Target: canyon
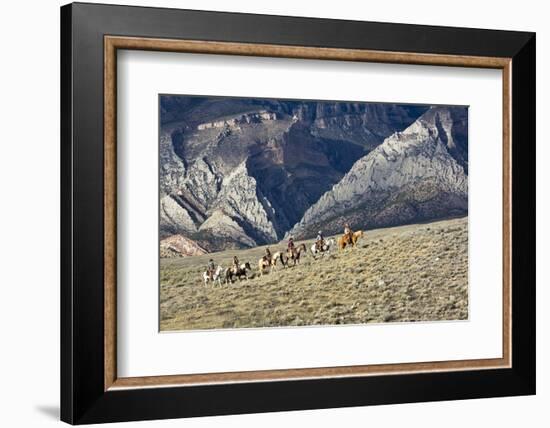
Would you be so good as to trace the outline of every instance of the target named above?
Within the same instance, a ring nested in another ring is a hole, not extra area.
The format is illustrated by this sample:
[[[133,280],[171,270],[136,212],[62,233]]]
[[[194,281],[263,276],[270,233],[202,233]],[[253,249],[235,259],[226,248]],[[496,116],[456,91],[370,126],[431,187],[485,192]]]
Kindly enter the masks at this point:
[[[398,104],[174,96],[162,96],[160,106],[160,239],[179,235],[196,244],[197,249],[184,252],[164,251],[165,257],[199,255],[200,251],[213,251],[248,248],[277,242],[291,234],[308,239],[319,229],[332,233],[339,231],[343,221],[350,221],[355,228],[384,227],[431,219],[451,217],[467,213],[467,108]]]

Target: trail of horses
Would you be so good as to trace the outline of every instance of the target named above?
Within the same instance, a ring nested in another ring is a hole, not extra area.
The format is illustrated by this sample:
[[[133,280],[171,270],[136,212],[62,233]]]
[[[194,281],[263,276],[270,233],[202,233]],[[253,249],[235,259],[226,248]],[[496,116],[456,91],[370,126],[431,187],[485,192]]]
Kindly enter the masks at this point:
[[[257,267],[259,258],[264,254],[265,246],[247,250],[233,250],[201,256],[176,259],[161,259],[160,310],[161,330],[175,330],[349,324],[416,321],[465,320],[468,316],[468,217],[430,223],[369,231],[360,239],[356,248],[339,251],[335,249],[327,256],[314,259],[309,251],[297,266],[275,270],[260,277]],[[202,274],[209,258],[213,258],[216,264],[229,266],[235,254],[241,262],[249,262],[252,267],[251,279],[238,281],[231,285],[204,285]],[[282,244],[269,246],[272,253],[285,248]],[[313,241],[305,241],[308,250]]]

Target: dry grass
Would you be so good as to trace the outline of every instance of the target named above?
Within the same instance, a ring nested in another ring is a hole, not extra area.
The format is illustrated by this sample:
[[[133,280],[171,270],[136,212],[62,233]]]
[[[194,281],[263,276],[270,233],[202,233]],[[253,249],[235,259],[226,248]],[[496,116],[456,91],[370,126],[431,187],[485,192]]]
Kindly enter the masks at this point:
[[[314,260],[309,253],[298,266],[278,270],[259,278],[256,264],[265,247],[248,250],[222,252],[208,255],[178,259],[162,259],[160,297],[161,330],[175,330],[347,324],[417,321],[464,320],[468,318],[468,243],[467,218],[370,231],[360,240],[357,248],[334,253],[322,259]],[[249,261],[253,268],[254,278],[229,285],[204,287],[202,275],[209,258],[227,267],[235,253],[242,262]],[[270,246],[272,252],[284,246],[280,244]]]

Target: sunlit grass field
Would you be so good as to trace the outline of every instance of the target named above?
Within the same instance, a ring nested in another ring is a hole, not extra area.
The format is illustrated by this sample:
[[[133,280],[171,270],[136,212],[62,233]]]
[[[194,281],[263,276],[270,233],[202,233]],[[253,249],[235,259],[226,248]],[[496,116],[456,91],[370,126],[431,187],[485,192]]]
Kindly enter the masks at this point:
[[[329,255],[315,260],[309,251],[312,241],[305,241],[309,254],[301,258],[299,265],[277,270],[259,277],[258,260],[264,253],[265,247],[243,250],[234,250],[187,258],[161,259],[160,270],[160,327],[162,331],[176,330],[323,325],[418,321],[463,320],[468,319],[468,218],[457,219],[369,231],[360,239],[356,248],[339,251],[335,248]],[[235,254],[242,263],[248,261],[252,267],[251,279],[221,285],[209,283],[205,288],[202,275],[210,258],[225,267],[229,267]],[[287,248],[285,243],[269,246],[272,253]]]

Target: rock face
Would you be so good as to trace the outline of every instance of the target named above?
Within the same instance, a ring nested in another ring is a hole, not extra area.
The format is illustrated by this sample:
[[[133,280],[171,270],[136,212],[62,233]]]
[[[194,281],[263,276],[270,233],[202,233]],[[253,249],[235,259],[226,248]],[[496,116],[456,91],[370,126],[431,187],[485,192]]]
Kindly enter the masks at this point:
[[[255,99],[161,96],[160,165],[160,228],[161,238],[179,234],[193,241],[207,251],[249,247],[278,241],[292,229],[298,233],[309,233],[310,225],[317,222],[308,212],[315,207],[314,213],[328,220],[333,186],[347,186],[348,175],[359,173],[361,162],[390,136],[411,126],[423,114],[428,118],[429,106],[337,102],[291,101]],[[456,122],[458,117],[438,115],[430,129],[440,135],[438,139],[458,166],[467,174],[467,148],[466,127],[461,131]],[[412,175],[412,171],[405,171],[402,178],[390,177],[404,193]],[[381,217],[394,217],[390,210],[409,211],[412,207],[398,205],[387,208]],[[425,181],[422,188],[414,185],[415,192],[429,198],[430,192]],[[403,160],[394,167],[415,169],[414,162]]]
[[[196,232],[197,230],[194,220],[189,213],[190,211],[186,210],[179,201],[177,196],[164,195],[160,201],[160,228],[166,232],[176,232],[179,230],[183,230],[187,232]]]
[[[273,210],[258,188],[256,180],[249,175],[245,161],[224,178],[216,200],[212,208],[213,212],[223,213],[222,221],[218,223],[210,216],[206,223],[213,232],[217,232],[227,236],[231,236],[225,227],[226,221],[223,217],[228,217],[241,228],[249,239],[247,240],[254,246],[260,243],[276,241],[277,235],[273,223]],[[205,229],[203,224],[201,230]]]
[[[200,226],[200,231],[205,233],[218,241],[213,243],[227,249],[231,248],[252,247],[256,245],[256,241],[249,236],[237,221],[233,220],[231,217],[220,210],[215,210],[205,222]]]
[[[342,232],[344,223],[348,222],[354,229],[383,227],[467,214],[468,206],[467,149],[467,109],[460,107],[432,107],[404,131],[395,133],[367,155],[358,160],[344,177],[307,210],[300,222],[293,227],[289,233],[299,238],[310,237],[320,228],[327,234]]]
[[[219,128],[240,129],[239,125],[244,124],[259,123],[272,120],[277,120],[277,114],[272,112],[268,112],[263,110],[257,112],[247,113],[236,117],[232,117],[228,119],[224,119],[210,122],[202,123],[197,126],[197,130],[203,130],[215,128]]]
[[[163,258],[180,257],[201,255],[207,253],[207,251],[195,242],[178,234],[179,235],[173,235],[160,241],[160,257]]]

